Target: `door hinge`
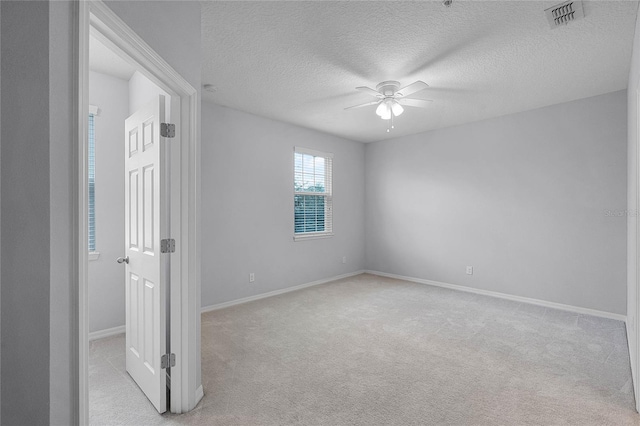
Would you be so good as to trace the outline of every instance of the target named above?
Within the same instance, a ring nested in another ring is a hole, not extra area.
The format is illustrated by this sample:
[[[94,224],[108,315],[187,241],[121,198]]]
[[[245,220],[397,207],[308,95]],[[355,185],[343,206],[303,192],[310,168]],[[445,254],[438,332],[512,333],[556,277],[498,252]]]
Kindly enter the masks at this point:
[[[176,354],[172,353],[170,354],[165,354],[161,356],[161,369],[164,369],[176,366],[175,355]]]
[[[165,123],[161,123],[160,126],[160,132],[162,137],[169,138],[174,138],[175,136],[175,124]]]
[[[162,239],[161,241],[161,245],[160,247],[161,253],[174,253],[175,251],[175,239]]]

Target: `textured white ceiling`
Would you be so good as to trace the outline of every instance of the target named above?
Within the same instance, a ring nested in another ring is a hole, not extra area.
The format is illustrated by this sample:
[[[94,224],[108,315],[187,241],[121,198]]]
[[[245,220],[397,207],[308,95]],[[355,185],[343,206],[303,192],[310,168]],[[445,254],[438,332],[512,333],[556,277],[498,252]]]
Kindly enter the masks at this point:
[[[638,2],[634,1],[584,2],[585,19],[551,31],[543,10],[559,2],[499,1],[455,1],[448,9],[440,1],[404,2],[290,2],[203,2],[203,82],[218,87],[215,93],[203,92],[203,97],[218,104],[364,142],[375,141],[488,118],[605,93],[626,88]],[[419,79],[431,86],[417,97],[435,100],[428,109],[405,108],[405,113],[396,119],[396,129],[386,134],[387,123],[376,116],[373,107],[344,111],[346,107],[374,99],[355,90],[356,86],[366,85],[372,87],[384,80],[398,80],[403,86]]]
[[[113,51],[106,46],[93,36],[90,36],[89,55],[89,66],[90,70],[102,73],[128,81],[136,70],[135,68]]]

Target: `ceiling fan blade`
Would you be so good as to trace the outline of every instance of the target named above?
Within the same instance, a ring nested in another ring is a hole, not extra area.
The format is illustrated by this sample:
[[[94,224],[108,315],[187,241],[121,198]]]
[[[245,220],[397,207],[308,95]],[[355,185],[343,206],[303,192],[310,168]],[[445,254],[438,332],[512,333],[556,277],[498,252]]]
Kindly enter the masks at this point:
[[[398,99],[398,101],[401,105],[414,107],[425,108],[429,106],[430,102],[432,102],[432,100],[413,99],[401,98],[402,99]]]
[[[425,89],[429,87],[427,84],[422,81],[417,81],[413,83],[400,89],[396,92],[396,97],[400,98],[401,97],[405,97]]]
[[[357,108],[368,106],[375,105],[381,102],[382,101],[371,101],[373,102],[368,102],[366,103],[353,106],[345,108],[345,110]]]
[[[384,97],[381,93],[371,88],[362,86],[363,87],[356,87],[356,89],[364,92],[373,96],[380,98]]]

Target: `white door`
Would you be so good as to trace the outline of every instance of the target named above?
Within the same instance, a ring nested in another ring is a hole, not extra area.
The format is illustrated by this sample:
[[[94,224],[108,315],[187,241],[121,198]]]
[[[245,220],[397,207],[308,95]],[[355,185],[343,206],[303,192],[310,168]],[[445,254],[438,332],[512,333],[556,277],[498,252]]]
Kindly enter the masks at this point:
[[[166,292],[165,255],[160,254],[160,239],[167,222],[165,215],[160,213],[166,198],[166,189],[163,184],[165,152],[164,139],[160,135],[160,124],[165,120],[164,97],[160,96],[129,117],[125,123],[125,249],[128,262],[126,266],[126,370],[161,414],[166,411],[166,370],[161,368],[161,356],[167,353],[166,324]]]

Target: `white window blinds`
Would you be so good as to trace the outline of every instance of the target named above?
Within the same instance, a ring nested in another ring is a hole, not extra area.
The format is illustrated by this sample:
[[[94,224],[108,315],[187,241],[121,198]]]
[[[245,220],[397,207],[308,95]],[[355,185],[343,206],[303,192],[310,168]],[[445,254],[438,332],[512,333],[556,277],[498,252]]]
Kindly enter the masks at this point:
[[[332,169],[333,155],[303,148],[296,147],[294,151],[294,239],[299,239],[324,237],[333,235],[332,208]]]
[[[88,120],[88,183],[88,240],[89,252],[96,252],[95,212],[95,114],[90,112]]]

